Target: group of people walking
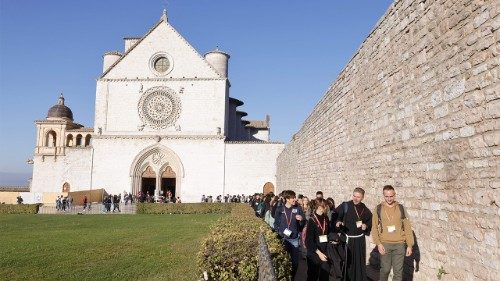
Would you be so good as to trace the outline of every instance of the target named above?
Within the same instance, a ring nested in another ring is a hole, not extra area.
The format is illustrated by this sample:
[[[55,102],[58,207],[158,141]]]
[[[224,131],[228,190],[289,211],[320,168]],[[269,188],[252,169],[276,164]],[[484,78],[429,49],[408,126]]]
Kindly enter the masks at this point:
[[[73,198],[70,196],[69,195],[65,197],[62,195],[56,197],[56,210],[59,211],[65,212],[71,210],[73,206]]]
[[[336,208],[333,198],[324,199],[322,191],[318,191],[313,200],[303,196],[297,197],[295,192],[291,190],[285,190],[279,196],[267,195],[263,199],[257,198],[251,204],[257,214],[270,224],[282,240],[286,250],[290,255],[292,263],[292,275],[296,276],[300,259],[304,257],[307,261],[307,280],[343,280],[362,281],[367,280],[366,253],[366,241],[365,236],[372,236],[373,242],[377,245],[375,251],[379,253],[380,259],[379,279],[385,281],[393,270],[393,281],[403,280],[403,264],[405,257],[412,256],[412,249],[415,242],[411,224],[408,214],[402,205],[395,200],[396,192],[392,186],[387,185],[382,188],[383,201],[371,211],[363,202],[365,191],[361,188],[355,188],[352,195],[352,200],[339,204]]]
[[[234,195],[227,194],[226,196],[218,195],[215,199],[210,195],[208,196],[202,195],[201,202],[204,203],[223,203],[221,202],[228,203],[248,203],[252,198],[252,196],[245,196],[244,194],[238,195],[240,194]]]
[[[117,195],[110,195],[112,194],[105,196],[102,202],[103,207],[102,211],[107,213],[111,212],[111,207],[113,207],[112,213],[113,212],[118,211],[116,212],[121,212],[120,208],[121,194]]]

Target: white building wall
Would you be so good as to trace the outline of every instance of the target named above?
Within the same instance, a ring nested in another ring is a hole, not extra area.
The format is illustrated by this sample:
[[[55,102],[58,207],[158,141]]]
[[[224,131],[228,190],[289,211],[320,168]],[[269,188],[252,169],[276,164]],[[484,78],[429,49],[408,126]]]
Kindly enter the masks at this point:
[[[252,136],[257,139],[265,141],[269,141],[269,130],[260,130],[256,129],[254,132],[254,134]]]
[[[89,189],[90,185],[91,150],[89,146],[84,148],[66,148],[65,151],[66,155],[54,157],[55,156],[35,156],[34,160],[32,186],[31,192],[62,192],[62,187],[65,182],[69,182],[71,191],[84,190]]]
[[[205,80],[171,81],[160,82],[156,81],[138,81],[120,81],[106,82],[102,81],[98,82],[96,98],[96,115],[95,122],[96,130],[101,126],[103,134],[113,134],[126,132],[134,134],[165,134],[169,133],[180,134],[187,134],[216,135],[218,126],[224,133],[226,108],[226,80]],[[137,127],[142,124],[138,111],[138,104],[142,95],[149,89],[158,86],[165,86],[174,90],[181,101],[181,110],[179,118],[175,124],[180,127],[180,132],[176,132],[176,128],[172,126],[158,131],[146,125],[141,132]]]
[[[159,144],[173,151],[180,158],[184,171],[184,176],[181,180],[181,185],[176,187],[176,196],[180,196],[183,202],[198,202],[203,194],[222,194],[224,166],[223,140],[184,139],[162,139]],[[134,160],[141,151],[158,143],[154,138],[126,138],[104,137],[94,139],[94,163],[93,188],[104,188],[107,192],[112,194],[132,191],[132,179],[130,174]],[[174,159],[165,159],[170,162]]]
[[[276,160],[278,156],[284,148],[284,144],[270,143],[245,143],[241,142],[233,143],[226,143],[225,179],[225,194],[252,194],[263,191],[263,187],[266,182],[270,182],[276,187]]]

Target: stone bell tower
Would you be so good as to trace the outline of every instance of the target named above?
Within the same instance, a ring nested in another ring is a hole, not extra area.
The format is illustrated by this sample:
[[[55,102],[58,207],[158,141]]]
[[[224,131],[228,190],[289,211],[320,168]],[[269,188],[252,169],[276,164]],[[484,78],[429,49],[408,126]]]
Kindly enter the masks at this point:
[[[73,122],[73,114],[70,108],[65,105],[65,100],[62,94],[61,94],[56,104],[49,109],[45,120],[39,120],[35,121],[37,128],[37,138],[35,152],[35,156],[51,156],[64,155],[65,153],[64,149],[65,145],[65,134],[67,129],[80,128],[82,126]]]

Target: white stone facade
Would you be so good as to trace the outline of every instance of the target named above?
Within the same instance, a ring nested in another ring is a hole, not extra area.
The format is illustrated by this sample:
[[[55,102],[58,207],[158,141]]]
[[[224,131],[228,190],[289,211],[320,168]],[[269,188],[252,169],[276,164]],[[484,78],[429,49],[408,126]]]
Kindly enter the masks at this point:
[[[37,145],[35,150],[33,178],[31,192],[63,192],[63,186],[71,191],[76,191],[102,188],[112,194],[127,192],[137,193],[150,191],[158,195],[170,190],[184,202],[197,202],[202,194],[215,196],[225,194],[251,194],[262,191],[266,183],[276,184],[276,158],[283,148],[283,144],[269,142],[269,121],[244,121],[236,112],[243,102],[230,103],[227,69],[228,55],[218,50],[212,51],[204,58],[170,25],[165,16],[142,38],[125,38],[125,53],[113,52],[104,55],[103,75],[98,79],[96,89],[95,124],[91,129],[73,122],[72,112],[64,104],[64,98],[49,111],[50,118],[37,121]]]

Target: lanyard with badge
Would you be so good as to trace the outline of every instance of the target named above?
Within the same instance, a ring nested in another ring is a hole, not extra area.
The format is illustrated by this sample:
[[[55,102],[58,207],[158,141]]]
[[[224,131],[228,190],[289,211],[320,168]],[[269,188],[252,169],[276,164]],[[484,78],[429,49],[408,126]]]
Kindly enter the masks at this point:
[[[358,214],[358,212],[355,204],[354,207],[358,220],[356,222],[356,226],[357,228],[361,228],[363,223],[362,220],[362,216],[364,212],[365,208],[362,209],[361,214]]]
[[[396,231],[396,226],[394,225],[388,225],[387,227],[387,231],[390,233],[392,233]],[[392,222],[392,218],[393,218],[394,218],[395,214],[394,213],[396,211],[393,211],[393,215],[390,218],[387,212],[387,208],[384,208],[384,212],[386,215],[389,222]],[[395,207],[390,208],[393,210],[395,210]]]
[[[318,227],[321,231],[321,235],[319,235],[319,242],[322,243],[326,243],[327,241],[327,235],[325,235],[326,227],[326,219],[324,219],[323,224],[322,226],[319,220],[316,215],[315,213],[313,217]]]
[[[289,238],[292,233],[293,232],[289,229],[291,224],[292,218],[293,217],[292,214],[295,210],[295,214],[297,212],[295,208],[294,210],[292,207],[290,214],[290,218],[289,220],[286,211],[286,206],[284,209],[284,212],[287,224],[287,228],[283,231],[283,234]]]

